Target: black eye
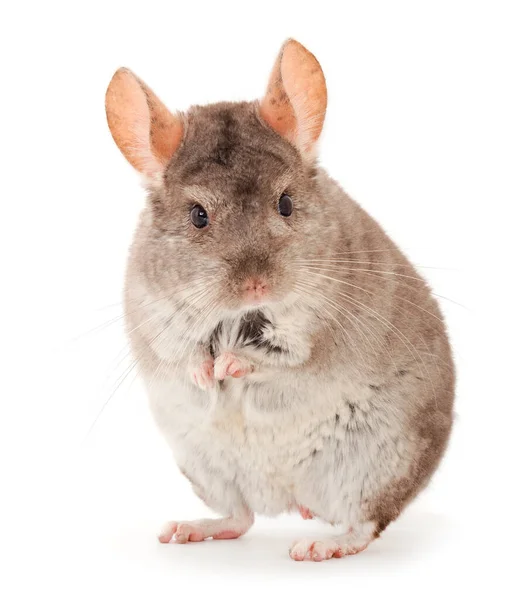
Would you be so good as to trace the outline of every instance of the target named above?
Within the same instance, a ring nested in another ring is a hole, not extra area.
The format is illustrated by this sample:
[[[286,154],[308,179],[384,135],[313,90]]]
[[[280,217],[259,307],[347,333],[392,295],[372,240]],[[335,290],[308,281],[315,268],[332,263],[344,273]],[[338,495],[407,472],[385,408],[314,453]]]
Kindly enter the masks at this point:
[[[293,204],[292,200],[290,196],[284,193],[280,198],[278,204],[278,210],[281,215],[285,217],[291,216],[293,209]]]
[[[205,210],[200,205],[196,205],[191,209],[190,216],[191,220],[194,226],[199,229],[203,228],[207,226],[209,222],[209,218]]]

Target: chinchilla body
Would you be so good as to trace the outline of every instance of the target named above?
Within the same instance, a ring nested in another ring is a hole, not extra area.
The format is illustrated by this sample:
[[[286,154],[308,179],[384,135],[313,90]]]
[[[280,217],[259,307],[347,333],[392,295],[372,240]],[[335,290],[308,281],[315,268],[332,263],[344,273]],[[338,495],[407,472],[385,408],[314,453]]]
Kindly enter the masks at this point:
[[[294,543],[291,558],[317,560],[359,552],[385,528],[427,483],[445,451],[452,424],[454,369],[443,319],[427,284],[380,226],[317,165],[316,146],[325,114],[326,88],[317,59],[294,40],[285,43],[273,70],[266,95],[260,102],[226,103],[194,107],[182,115],[170,113],[147,86],[127,70],[117,71],[107,93],[107,114],[114,138],[129,161],[147,177],[149,195],[137,228],[128,263],[125,298],[127,329],[133,353],[146,385],[154,418],[173,450],[176,461],[198,495],[223,519],[170,522],[161,536],[161,541],[238,537],[252,525],[254,513],[274,515],[293,510],[345,527],[343,536]]]

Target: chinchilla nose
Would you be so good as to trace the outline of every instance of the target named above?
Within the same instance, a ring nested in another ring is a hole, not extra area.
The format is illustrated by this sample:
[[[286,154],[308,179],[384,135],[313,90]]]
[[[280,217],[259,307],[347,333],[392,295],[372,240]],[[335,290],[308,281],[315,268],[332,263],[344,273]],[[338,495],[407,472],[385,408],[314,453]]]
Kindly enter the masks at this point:
[[[261,276],[247,277],[242,285],[243,298],[248,302],[255,303],[260,302],[265,299],[269,292],[269,286],[266,278]]]

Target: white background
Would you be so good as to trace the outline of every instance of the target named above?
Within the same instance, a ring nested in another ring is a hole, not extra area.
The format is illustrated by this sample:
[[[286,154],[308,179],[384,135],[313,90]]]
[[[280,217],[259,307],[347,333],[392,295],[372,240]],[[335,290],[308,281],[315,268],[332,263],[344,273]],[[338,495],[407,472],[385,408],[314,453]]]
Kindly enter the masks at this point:
[[[519,411],[518,225],[520,145],[519,19],[514,2],[190,2],[22,3],[3,7],[0,21],[2,74],[0,159],[2,179],[0,223],[2,376],[0,414],[1,505],[2,597],[106,598],[231,597],[437,598],[492,592],[501,598],[518,597],[518,431]],[[124,379],[127,360],[120,301],[126,252],[145,193],[110,137],[104,114],[104,92],[114,70],[124,64],[141,76],[171,108],[184,109],[193,103],[258,98],[262,93],[280,44],[291,35],[317,55],[327,76],[330,103],[320,152],[322,165],[379,221],[419,266],[437,293],[458,303],[441,300],[454,346],[458,368],[457,420],[449,453],[430,487],[367,551],[355,557],[318,564],[291,562],[286,551],[292,539],[324,527],[292,516],[259,521],[244,539],[181,546],[157,544],[154,533],[164,520],[209,515],[178,472],[149,415],[144,391],[132,372]],[[106,408],[88,436],[88,430],[105,403]]]

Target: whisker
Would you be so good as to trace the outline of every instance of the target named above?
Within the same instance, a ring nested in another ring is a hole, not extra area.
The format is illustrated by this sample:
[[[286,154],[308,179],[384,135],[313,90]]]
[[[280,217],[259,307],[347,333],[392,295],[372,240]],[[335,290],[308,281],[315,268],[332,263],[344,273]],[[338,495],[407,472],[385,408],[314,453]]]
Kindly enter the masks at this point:
[[[361,272],[384,274],[402,277],[415,280],[425,284],[424,280],[419,277],[407,275],[390,271],[374,270],[370,269],[358,268],[343,267],[339,267],[334,270],[339,271],[345,271],[352,272],[356,271]],[[312,268],[322,268],[320,267],[309,267]]]
[[[339,295],[347,299],[352,303],[369,312],[378,320],[392,329],[398,336],[405,345],[422,373],[424,372],[418,362],[416,356],[418,356],[425,370],[430,382],[435,401],[436,401],[436,394],[434,386],[425,363],[422,357],[408,338],[392,323],[374,309],[367,306],[352,296],[343,292],[336,291]],[[334,280],[333,278],[316,272],[316,276]],[[344,284],[348,283],[341,280],[335,280],[338,282]],[[413,354],[412,350],[416,351],[416,355]]]
[[[118,301],[118,302],[100,307],[98,307],[93,310],[98,311],[104,311],[110,309],[108,308],[121,307],[122,305],[122,300]]]
[[[83,441],[84,444],[88,439],[90,435],[109,403],[115,395],[129,375],[134,369],[138,363],[148,350],[169,328],[170,324],[163,327],[147,344],[144,350],[136,357],[131,362],[129,366],[125,370],[122,375],[119,376],[115,383],[115,389],[110,394],[100,409],[89,429]],[[187,298],[189,299],[197,294],[192,292]],[[132,351],[128,351],[126,355],[122,360],[125,360]],[[206,293],[203,289],[201,293]],[[121,360],[119,364],[123,363]],[[151,302],[146,305],[152,304]]]
[[[444,324],[443,319],[431,312],[417,304],[401,296],[393,295],[393,297],[404,301],[412,305],[418,309],[424,312],[438,321],[439,323]],[[368,294],[373,296],[377,295],[376,293],[359,286],[347,281],[333,279],[336,281],[340,281],[349,286],[360,290]],[[323,269],[323,270],[335,272],[334,270],[330,269]],[[417,289],[410,286],[406,286],[413,290]],[[379,277],[387,281],[389,281],[385,278]],[[313,269],[313,266],[308,268]],[[314,275],[318,273],[313,272]],[[404,311],[401,311],[404,315]]]
[[[396,371],[398,370],[395,362],[392,355],[388,349],[385,344],[383,344],[378,336],[377,336],[375,328],[372,327],[372,325],[363,320],[359,317],[348,311],[349,315],[353,318],[360,323],[360,327],[364,326],[368,331],[379,346],[381,348],[386,352]],[[377,352],[364,333],[363,330],[356,328],[363,336],[369,344],[373,351],[375,356],[379,356]],[[343,307],[339,304],[333,301],[329,298],[329,302],[334,302],[337,306],[347,310],[346,307]],[[322,294],[322,299],[326,299],[323,296]]]
[[[297,261],[297,264],[306,265],[310,263],[315,264],[340,264],[344,263],[353,264],[369,264],[393,266],[399,266],[411,269],[426,269],[443,270],[458,271],[458,269],[443,267],[428,266],[422,265],[417,265],[409,263],[390,262],[380,261],[376,261],[366,260],[368,261],[328,258],[324,258],[322,259],[308,259]]]
[[[196,336],[193,337],[198,338],[204,330],[206,326],[206,323],[212,316],[216,311],[214,304],[213,298],[210,297],[208,301],[203,308],[205,312],[209,308],[206,314],[200,315],[203,317],[200,321],[200,326]],[[186,361],[189,366],[197,349],[197,346],[199,342],[195,342],[191,351]],[[185,372],[185,382],[189,382],[189,374],[187,370]]]
[[[156,321],[160,322],[165,317],[160,314],[153,314],[151,317],[140,323],[131,329],[126,332],[127,339],[129,335],[152,321]],[[172,309],[179,304],[186,302],[190,299],[192,295],[199,291],[202,286],[199,285],[194,288],[193,294],[188,295],[188,296],[173,303],[170,307]],[[118,368],[127,357],[131,354],[131,350],[129,348],[124,356],[119,361],[114,367],[111,367],[112,372],[113,371]],[[172,323],[176,317],[179,313],[174,313],[170,319],[170,321],[167,326],[168,328]],[[115,361],[119,359],[121,352],[116,356]]]
[[[396,248],[387,248],[385,249],[379,249],[363,250],[345,251],[332,254],[335,255],[347,255],[363,253],[364,254],[372,253],[391,252],[397,252]]]
[[[355,327],[356,331],[360,332],[367,341],[372,348],[375,354],[377,355],[375,350],[366,337],[363,332],[359,330],[355,323],[353,323],[351,318],[353,315],[348,311],[345,313],[341,306],[330,299],[325,297],[321,294],[321,300],[328,304],[327,305],[336,310],[345,316],[354,327]],[[351,347],[358,355],[362,361],[364,365],[367,372],[370,371],[364,355],[360,352],[354,340],[350,336],[350,335],[340,322],[336,319],[329,313],[329,314],[336,322],[345,332],[348,336],[351,343]],[[300,281],[300,285],[306,285],[304,282]]]
[[[181,358],[184,354],[190,342],[195,342],[194,337],[196,336],[186,336],[183,344],[177,347],[172,357],[167,359],[161,358],[153,374],[149,384],[151,387],[157,383],[157,378],[163,366],[167,364],[174,365],[177,361],[178,357]],[[212,286],[208,284],[208,288],[192,300],[193,304],[190,308],[193,308],[196,302],[200,302],[204,299],[209,297],[200,310],[201,313],[195,323],[187,325],[180,337],[181,339],[188,331],[192,333],[196,330],[197,334],[200,328],[196,327],[204,320],[204,311],[211,301],[211,294]],[[179,338],[175,338],[174,343],[179,341]]]
[[[304,303],[303,298],[312,298],[312,296],[306,292],[304,288],[299,288],[296,281],[295,288],[300,292],[300,296],[295,304],[300,305],[306,310],[310,311],[315,315],[321,320],[323,320],[325,325],[327,326],[331,333],[331,336],[334,337],[335,332],[332,326],[325,317],[324,320],[323,315],[318,308],[318,306],[313,305],[308,301]],[[340,333],[344,336],[343,332]]]
[[[381,271],[375,271],[368,269],[351,269],[347,268],[337,269],[329,269],[325,267],[315,266],[309,266],[306,268],[316,271],[338,272],[342,271],[353,272],[359,270],[371,275],[373,277],[382,281],[390,281],[387,277],[380,275]],[[430,290],[429,293],[434,296],[452,303],[468,311],[467,307],[451,299]],[[396,281],[397,284],[415,291],[418,289],[405,282],[400,281]],[[428,285],[422,278],[413,278],[417,279],[423,283],[425,287]]]
[[[159,358],[159,362],[150,381],[149,385],[155,384],[157,376],[163,364],[167,362],[164,358]],[[146,351],[146,350],[138,357],[134,360],[133,365],[129,372],[125,377],[129,375],[136,365],[140,360]],[[147,347],[152,347],[153,343],[160,337],[157,335],[148,342]],[[161,334],[167,331],[171,327],[167,324],[162,330]],[[183,334],[187,332],[190,326],[186,326],[187,327],[183,330]],[[137,371],[136,370],[132,383],[136,380],[137,375]],[[190,298],[194,295],[192,294]],[[182,312],[187,309],[184,309]]]
[[[105,329],[111,325],[124,319],[126,315],[132,314],[142,309],[164,300],[171,299],[175,294],[191,288],[195,283],[200,281],[202,282],[206,279],[201,277],[187,285],[178,288],[166,295],[149,302],[140,305],[134,309],[125,311],[121,314],[97,326],[70,339],[67,343],[74,343],[86,336]]]
[[[403,297],[397,296],[393,296],[411,304],[415,307],[425,312],[430,316],[434,318],[444,327],[444,323],[443,319],[434,314],[420,306],[414,303]],[[351,287],[353,287],[373,296],[377,296],[376,293],[361,287],[345,281],[333,279],[335,281],[339,281]],[[445,364],[445,365],[450,366],[450,364],[443,360],[435,354],[428,352],[423,353],[427,354],[436,358]],[[407,318],[408,315],[404,310],[398,307],[394,307],[402,314]],[[424,337],[420,334],[425,348],[428,348],[428,345],[424,339]],[[316,273],[309,273],[313,275],[316,275]]]
[[[322,306],[319,308],[324,311],[331,318],[336,322],[339,327],[342,334],[347,336],[345,339],[352,348],[357,350],[359,358],[363,359],[362,355],[359,352],[353,339],[350,334],[341,323],[338,319],[337,319],[326,309]],[[295,284],[295,289],[298,289],[302,295],[306,293],[304,288],[299,286],[303,286],[303,282],[300,282],[300,284]],[[308,297],[312,297],[307,291]]]
[[[130,372],[134,369],[140,359],[145,355],[146,349],[137,357],[133,360],[128,368],[124,372],[122,376],[120,376],[116,382],[116,386],[115,388],[103,404],[91,425],[82,443],[86,443],[90,435],[109,403],[128,376]],[[167,329],[163,328],[155,337],[154,339],[158,337]]]

